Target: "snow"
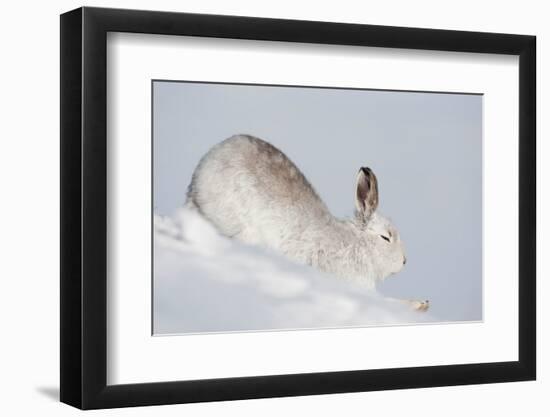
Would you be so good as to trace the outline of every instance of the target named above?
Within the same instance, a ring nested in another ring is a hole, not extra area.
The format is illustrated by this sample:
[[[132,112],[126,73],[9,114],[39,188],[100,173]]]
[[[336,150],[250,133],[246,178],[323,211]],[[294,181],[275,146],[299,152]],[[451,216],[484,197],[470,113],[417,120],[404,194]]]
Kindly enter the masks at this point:
[[[354,283],[324,274],[308,266],[295,264],[282,256],[257,247],[248,246],[218,234],[211,224],[194,211],[180,208],[172,217],[154,216],[154,334],[164,334],[301,329],[419,323],[430,321],[428,314],[418,312],[399,302],[387,300],[377,293]]]

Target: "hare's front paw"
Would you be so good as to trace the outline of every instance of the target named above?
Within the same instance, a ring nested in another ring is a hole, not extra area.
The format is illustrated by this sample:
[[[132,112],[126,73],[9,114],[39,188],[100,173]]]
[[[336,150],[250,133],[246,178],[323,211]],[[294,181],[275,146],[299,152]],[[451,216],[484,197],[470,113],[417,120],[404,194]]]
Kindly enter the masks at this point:
[[[414,300],[415,301],[411,301],[411,305],[414,310],[421,312],[426,312],[429,308],[429,300],[422,301],[418,301]]]

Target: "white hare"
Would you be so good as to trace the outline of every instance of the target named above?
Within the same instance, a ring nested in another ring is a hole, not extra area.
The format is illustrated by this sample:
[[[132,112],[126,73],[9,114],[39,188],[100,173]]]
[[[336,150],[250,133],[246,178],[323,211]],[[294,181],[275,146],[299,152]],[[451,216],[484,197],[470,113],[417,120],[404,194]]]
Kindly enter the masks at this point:
[[[375,288],[377,282],[401,270],[406,261],[404,250],[397,230],[390,222],[376,211],[379,197],[376,175],[367,167],[358,170],[355,200],[356,210],[354,220],[343,220],[335,218],[302,173],[287,156],[270,144],[258,138],[247,135],[235,135],[214,146],[200,161],[194,173],[188,189],[186,205],[197,210],[218,229],[221,234],[251,244],[260,245],[278,252],[297,262],[310,265],[322,271],[359,282],[370,288]],[[409,301],[417,310],[427,310],[429,302]]]

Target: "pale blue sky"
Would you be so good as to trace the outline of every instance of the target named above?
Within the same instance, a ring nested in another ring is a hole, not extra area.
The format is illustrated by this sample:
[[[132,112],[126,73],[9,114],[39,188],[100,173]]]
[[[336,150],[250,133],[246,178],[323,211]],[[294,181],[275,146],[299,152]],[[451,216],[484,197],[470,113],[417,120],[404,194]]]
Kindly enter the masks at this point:
[[[196,164],[211,146],[236,133],[248,133],[269,141],[289,156],[304,173],[336,216],[349,217],[353,215],[355,176],[360,166],[370,166],[378,176],[380,195],[380,212],[390,218],[398,228],[407,250],[407,264],[403,271],[387,280],[379,289],[385,294],[401,298],[430,299],[432,315],[439,320],[480,320],[482,309],[482,210],[482,96],[478,95],[234,85],[156,81],[154,85],[154,207],[156,214],[170,214],[185,201],[185,192]]]

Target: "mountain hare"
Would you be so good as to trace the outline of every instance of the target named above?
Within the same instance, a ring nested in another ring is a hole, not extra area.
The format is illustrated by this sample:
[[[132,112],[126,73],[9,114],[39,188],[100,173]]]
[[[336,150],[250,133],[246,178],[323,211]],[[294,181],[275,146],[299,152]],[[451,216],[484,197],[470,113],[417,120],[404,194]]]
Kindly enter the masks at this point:
[[[280,252],[296,262],[310,265],[322,271],[359,282],[370,288],[374,288],[377,282],[401,270],[406,261],[404,250],[397,230],[388,220],[376,212],[379,200],[377,178],[369,168],[362,168],[358,171],[355,198],[356,211],[354,220],[343,220],[335,218],[299,169],[281,151],[261,139],[247,135],[235,135],[214,146],[200,161],[193,175],[188,189],[186,206],[197,210],[224,235],[250,244],[259,245]],[[408,301],[417,310],[425,311],[428,307],[428,302]]]

